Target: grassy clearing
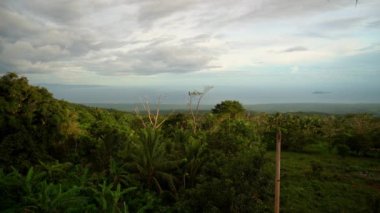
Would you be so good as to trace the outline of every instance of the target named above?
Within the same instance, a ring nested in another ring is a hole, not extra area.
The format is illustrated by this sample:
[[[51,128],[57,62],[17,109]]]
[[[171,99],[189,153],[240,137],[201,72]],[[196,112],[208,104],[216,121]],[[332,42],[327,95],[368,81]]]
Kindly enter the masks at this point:
[[[373,212],[380,212],[380,161],[376,159],[347,157],[343,158],[335,155],[283,152],[281,164],[281,211],[284,212]],[[267,156],[271,159],[271,164],[274,172],[274,166],[275,152],[268,152]]]

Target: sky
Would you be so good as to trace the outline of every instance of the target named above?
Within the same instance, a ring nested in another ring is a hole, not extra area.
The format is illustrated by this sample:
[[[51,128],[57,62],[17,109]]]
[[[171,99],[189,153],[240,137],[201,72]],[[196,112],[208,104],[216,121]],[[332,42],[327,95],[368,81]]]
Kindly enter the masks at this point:
[[[159,96],[163,103],[187,104],[188,91],[202,91],[205,86],[214,86],[204,97],[204,104],[214,104],[226,99],[237,100],[245,104],[310,102],[327,103],[380,103],[380,0],[359,0],[357,6],[354,0],[172,0],[85,0],[78,1],[60,0],[1,0],[0,5],[0,76],[10,71],[28,77],[30,84],[47,87],[57,98],[80,103],[135,103],[147,99],[157,100]]]

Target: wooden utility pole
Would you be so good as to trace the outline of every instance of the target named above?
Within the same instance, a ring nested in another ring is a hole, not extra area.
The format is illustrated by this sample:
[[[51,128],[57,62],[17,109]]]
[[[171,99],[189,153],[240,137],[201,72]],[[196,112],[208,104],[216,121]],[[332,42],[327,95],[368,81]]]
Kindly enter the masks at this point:
[[[275,213],[279,213],[280,211],[280,170],[281,152],[281,132],[282,131],[278,130],[276,136],[276,167],[275,186],[275,206],[274,211]]]

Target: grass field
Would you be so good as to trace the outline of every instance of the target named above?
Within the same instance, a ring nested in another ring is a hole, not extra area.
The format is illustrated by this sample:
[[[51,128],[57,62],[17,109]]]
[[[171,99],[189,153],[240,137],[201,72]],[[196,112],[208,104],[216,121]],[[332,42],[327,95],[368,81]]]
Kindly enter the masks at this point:
[[[281,164],[281,212],[347,212],[380,212],[380,161],[375,159],[347,157],[343,158],[335,155],[321,154],[312,154],[283,152]],[[268,152],[267,156],[271,159],[271,166],[274,172],[274,166],[275,152]]]

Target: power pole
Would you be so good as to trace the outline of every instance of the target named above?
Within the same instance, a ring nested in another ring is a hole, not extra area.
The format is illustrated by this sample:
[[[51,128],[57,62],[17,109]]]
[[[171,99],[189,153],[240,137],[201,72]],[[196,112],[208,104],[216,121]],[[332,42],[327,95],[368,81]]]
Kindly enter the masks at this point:
[[[281,131],[279,130],[277,130],[276,139],[276,167],[275,186],[275,204],[274,211],[275,213],[279,213],[280,211],[280,170],[281,152]]]

